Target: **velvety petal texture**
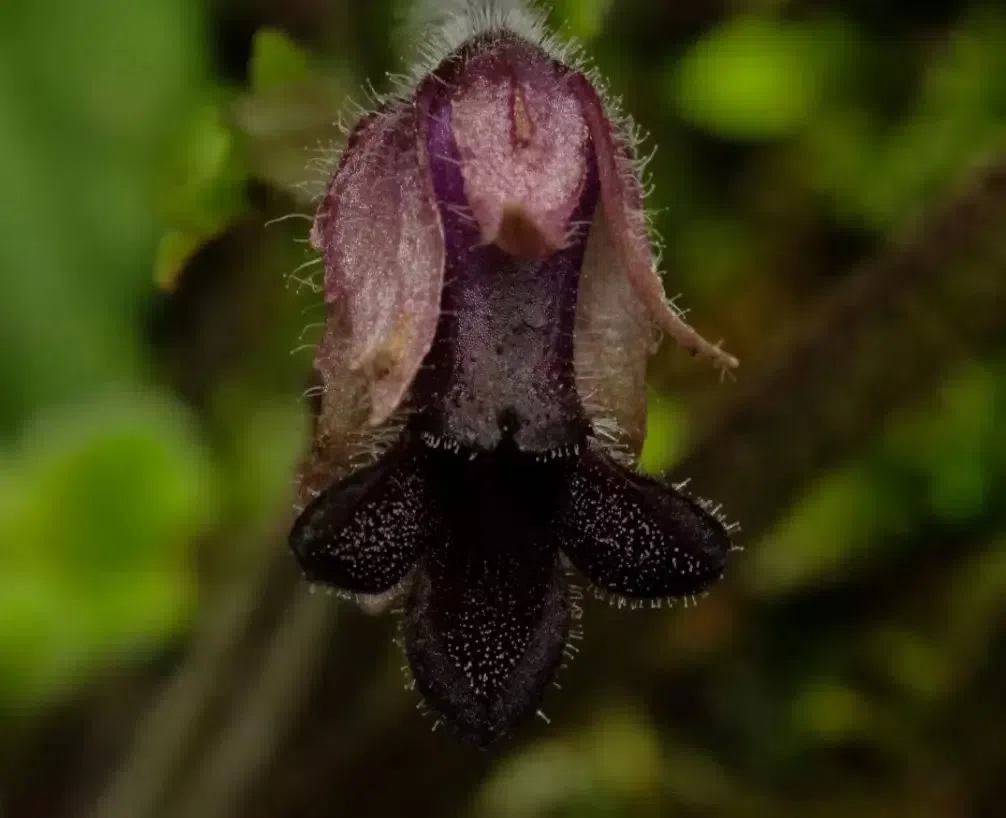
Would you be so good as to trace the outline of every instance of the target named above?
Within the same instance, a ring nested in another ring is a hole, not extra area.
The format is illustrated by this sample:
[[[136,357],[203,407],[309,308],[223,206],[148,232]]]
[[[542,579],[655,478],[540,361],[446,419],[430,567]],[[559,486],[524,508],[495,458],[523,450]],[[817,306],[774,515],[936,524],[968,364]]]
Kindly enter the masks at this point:
[[[638,474],[614,462],[596,443],[589,446],[570,477],[568,498],[552,525],[559,544],[576,567],[601,589],[628,596],[645,598],[691,596],[704,590],[722,574],[731,543],[723,524],[711,513],[670,485]]]
[[[704,338],[685,322],[667,300],[655,264],[648,236],[641,184],[635,172],[627,147],[607,115],[600,97],[583,74],[575,74],[571,80],[578,93],[596,152],[604,215],[610,235],[618,252],[619,266],[612,272],[626,277],[653,320],[681,346],[694,354],[702,354],[723,369],[736,368],[738,360]]]
[[[419,689],[445,718],[475,744],[487,745],[509,733],[527,714],[533,712],[560,662],[568,630],[569,610],[565,595],[565,584],[554,549],[535,544],[508,543],[506,548],[493,550],[471,543],[443,543],[431,551],[419,566],[405,616],[405,650]]]
[[[384,421],[402,400],[433,340],[439,316],[444,260],[443,240],[416,118],[422,115],[413,103],[396,103],[362,120],[354,131],[316,217],[311,236],[313,245],[323,252],[325,300],[346,319],[348,331],[348,366],[351,371],[364,371],[368,381],[373,423]]]
[[[452,99],[452,130],[461,163],[466,201],[487,243],[495,243],[516,258],[544,258],[565,246],[571,217],[588,174],[588,133],[579,100],[568,83],[568,73],[562,66],[547,59],[538,48],[520,38],[493,36],[473,45],[458,76]]]
[[[406,651],[420,691],[457,730],[478,744],[486,744],[509,733],[523,717],[536,708],[560,661],[567,637],[569,612],[564,579],[549,525],[554,498],[565,489],[558,467],[526,462],[512,452],[500,459],[488,458],[469,467],[466,460],[444,466],[439,473],[450,526],[450,536],[438,541],[421,560],[405,612]]]
[[[580,147],[577,163],[585,172],[571,189],[564,191],[566,245],[542,259],[517,258],[485,240],[468,207],[468,183],[462,172],[467,165],[456,142],[458,107],[447,80],[431,103],[426,137],[435,194],[440,208],[446,252],[442,314],[433,346],[412,393],[426,431],[478,451],[490,451],[509,435],[523,452],[542,452],[570,446],[581,439],[587,427],[576,388],[573,358],[578,284],[589,224],[598,195],[591,146]]]
[[[355,473],[321,493],[299,516],[290,534],[289,543],[307,577],[353,592],[375,594],[386,592],[402,580],[431,542],[443,536],[443,525],[429,482],[426,466],[427,451],[408,435],[404,435],[395,448],[376,463]]]
[[[556,553],[549,549],[532,550],[519,547],[493,552],[444,547],[433,550],[419,567],[406,618],[406,651],[421,692],[446,719],[472,741],[483,746],[511,732],[522,719],[535,710],[562,657],[568,629],[569,611],[563,577],[556,563]]]

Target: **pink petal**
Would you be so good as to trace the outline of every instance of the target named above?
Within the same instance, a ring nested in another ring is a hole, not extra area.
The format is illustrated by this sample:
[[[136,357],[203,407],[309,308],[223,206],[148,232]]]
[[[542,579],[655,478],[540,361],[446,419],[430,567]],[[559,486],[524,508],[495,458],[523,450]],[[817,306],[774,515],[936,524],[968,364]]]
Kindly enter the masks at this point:
[[[433,340],[438,320],[444,261],[443,239],[437,209],[432,197],[420,126],[423,118],[419,103],[395,103],[362,121],[355,130],[316,217],[311,242],[323,252],[325,271],[324,288],[326,303],[343,315],[348,326],[347,364],[351,371],[365,373],[370,399],[371,423],[378,424],[395,411]]]
[[[667,302],[661,281],[657,272],[647,236],[642,191],[626,147],[617,137],[602,102],[586,77],[577,73],[571,80],[578,92],[596,153],[603,208],[612,240],[617,250],[621,269],[656,324],[686,350],[708,358],[721,369],[736,368],[738,361],[704,338],[685,322]]]
[[[495,243],[514,257],[542,259],[566,245],[569,218],[580,197],[586,177],[588,131],[577,96],[568,84],[569,75],[538,48],[522,40],[505,38],[466,57],[452,101],[452,122],[454,138],[460,154],[467,202],[487,243]]]

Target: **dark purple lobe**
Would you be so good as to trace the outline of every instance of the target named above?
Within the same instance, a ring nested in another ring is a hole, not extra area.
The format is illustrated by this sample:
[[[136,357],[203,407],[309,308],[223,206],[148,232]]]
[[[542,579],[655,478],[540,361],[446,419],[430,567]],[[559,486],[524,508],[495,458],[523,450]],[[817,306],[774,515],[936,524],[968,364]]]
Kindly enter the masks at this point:
[[[666,483],[652,479],[619,466],[592,441],[569,478],[567,500],[560,506],[552,528],[560,547],[576,567],[600,589],[637,598],[689,596],[701,592],[722,575],[731,540],[722,522],[698,503]]]
[[[506,735],[537,706],[561,660],[570,620],[564,576],[549,525],[554,508],[565,489],[565,463],[539,464],[507,447],[506,451],[472,461],[442,451],[432,471],[450,528],[449,535],[433,544],[420,561],[405,611],[405,649],[420,692],[454,729],[482,746]]]
[[[324,583],[352,592],[374,594],[386,592],[403,579],[432,541],[443,536],[443,525],[427,472],[428,452],[410,435],[405,433],[394,448],[377,462],[332,485],[309,504],[297,519],[289,536],[289,543],[307,579]]]

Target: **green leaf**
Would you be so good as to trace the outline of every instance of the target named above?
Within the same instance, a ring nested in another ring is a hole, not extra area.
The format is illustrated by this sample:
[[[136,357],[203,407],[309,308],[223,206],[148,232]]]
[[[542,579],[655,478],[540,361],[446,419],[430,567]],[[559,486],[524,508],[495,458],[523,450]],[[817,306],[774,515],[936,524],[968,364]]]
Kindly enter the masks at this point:
[[[237,147],[234,135],[223,119],[219,101],[209,100],[193,111],[185,131],[175,147],[162,191],[162,212],[166,225],[160,239],[154,266],[154,277],[157,285],[170,290],[184,266],[195,252],[207,241],[221,232],[241,214],[246,206],[245,191],[248,174],[246,164]]]
[[[558,26],[581,42],[585,42],[595,39],[602,31],[605,20],[612,6],[612,0],[559,0],[555,3],[553,18]]]

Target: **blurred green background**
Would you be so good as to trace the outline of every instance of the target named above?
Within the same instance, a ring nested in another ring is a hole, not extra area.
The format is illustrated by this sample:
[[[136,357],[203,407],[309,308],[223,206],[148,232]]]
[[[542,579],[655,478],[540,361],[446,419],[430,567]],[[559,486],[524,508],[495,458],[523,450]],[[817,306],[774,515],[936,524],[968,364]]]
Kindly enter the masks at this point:
[[[680,292],[695,324],[743,360],[737,381],[727,383],[668,344],[654,359],[645,469],[686,477],[742,524],[743,552],[708,598],[686,609],[631,612],[588,603],[580,655],[544,704],[552,725],[531,724],[506,746],[477,753],[432,727],[403,685],[393,617],[374,618],[302,587],[284,545],[293,468],[308,428],[299,404],[321,315],[304,216],[323,179],[316,166],[340,137],[333,121],[369,78],[380,91],[413,45],[396,25],[406,0],[7,0],[0,15],[0,815],[97,818],[357,816],[1003,816],[1006,786],[1006,8],[996,2],[861,0],[559,0],[552,21],[581,40],[658,150],[649,167],[669,295]]]

